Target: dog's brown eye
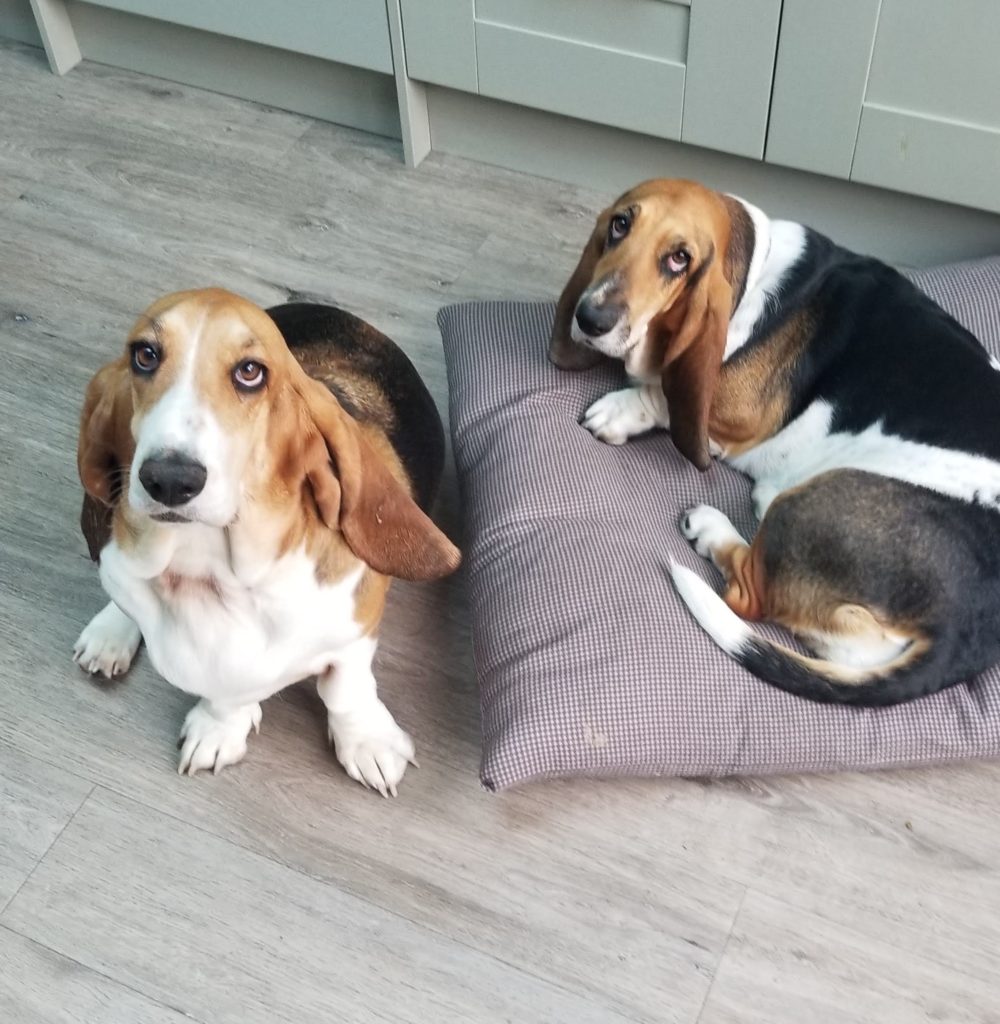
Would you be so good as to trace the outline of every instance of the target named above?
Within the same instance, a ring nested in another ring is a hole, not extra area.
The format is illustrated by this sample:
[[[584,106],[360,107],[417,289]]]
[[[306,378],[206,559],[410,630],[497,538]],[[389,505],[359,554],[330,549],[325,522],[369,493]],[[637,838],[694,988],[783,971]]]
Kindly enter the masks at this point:
[[[161,356],[158,347],[148,342],[134,342],[131,347],[131,361],[133,369],[137,372],[143,374],[151,374],[158,368]]]
[[[631,224],[631,220],[627,213],[620,213],[613,216],[610,221],[608,238],[611,243],[617,242],[624,238],[628,233]]]
[[[233,371],[234,382],[241,388],[248,390],[254,390],[259,388],[266,382],[266,368],[261,364],[253,360],[245,360],[236,366]]]
[[[680,249],[675,252],[668,255],[665,259],[664,264],[667,270],[671,273],[678,274],[686,270],[690,263],[691,259],[690,253],[684,249]]]

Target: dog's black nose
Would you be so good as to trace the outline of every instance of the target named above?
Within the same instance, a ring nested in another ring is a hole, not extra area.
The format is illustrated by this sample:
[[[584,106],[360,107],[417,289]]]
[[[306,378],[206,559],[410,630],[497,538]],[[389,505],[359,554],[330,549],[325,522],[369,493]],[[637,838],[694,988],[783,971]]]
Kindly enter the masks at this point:
[[[207,477],[207,471],[205,466],[180,454],[172,452],[146,459],[142,464],[138,474],[140,482],[153,500],[165,506],[174,507],[187,503],[203,490]]]
[[[622,310],[619,306],[607,303],[599,305],[592,304],[585,299],[578,304],[575,316],[580,330],[589,337],[596,337],[606,334],[614,328],[621,318]]]

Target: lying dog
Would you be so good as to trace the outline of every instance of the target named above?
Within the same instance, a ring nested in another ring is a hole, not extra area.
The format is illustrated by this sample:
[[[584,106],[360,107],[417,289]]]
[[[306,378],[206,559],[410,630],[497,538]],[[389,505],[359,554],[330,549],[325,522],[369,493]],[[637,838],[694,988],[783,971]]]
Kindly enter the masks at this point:
[[[578,370],[605,355],[622,360],[636,386],[607,395],[588,408],[582,423],[599,439],[615,445],[654,427],[668,428],[679,451],[703,471],[714,453],[751,477],[760,527],[749,546],[721,511],[702,505],[683,514],[680,528],[701,555],[712,559],[727,580],[724,600],[680,565],[672,568],[675,585],[695,617],[721,647],[753,673],[784,690],[816,700],[875,706],[907,701],[968,678],[1000,660],[1000,372],[977,340],[897,272],[876,260],[853,254],[799,223],[771,220],[749,203],[685,181],[661,180],[641,184],[603,211],[578,265],[560,299],[549,354],[557,365]],[[794,631],[818,656],[809,658],[755,635],[745,620],[771,619]]]
[[[142,638],[154,666],[170,683],[201,698],[187,716],[181,732],[180,773],[219,769],[243,759],[250,729],[259,729],[262,701],[293,682],[315,675],[337,756],[351,778],[393,796],[415,748],[377,696],[371,665],[390,575],[413,580],[439,578],[457,568],[460,553],[426,516],[443,464],[444,438],[436,407],[411,363],[391,341],[353,316],[331,307],[292,303],[265,312],[237,295],[214,289],[173,294],[156,302],[137,320],[121,357],[99,371],[87,388],[77,462],[86,493],[82,524],[111,602],[83,629],[73,657],[85,670],[110,677],[126,672]]]

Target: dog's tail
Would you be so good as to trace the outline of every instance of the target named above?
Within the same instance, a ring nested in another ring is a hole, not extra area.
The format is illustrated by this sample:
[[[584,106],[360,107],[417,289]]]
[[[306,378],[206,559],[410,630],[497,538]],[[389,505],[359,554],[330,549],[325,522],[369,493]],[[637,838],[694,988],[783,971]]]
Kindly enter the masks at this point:
[[[745,621],[735,614],[718,594],[694,572],[673,562],[669,567],[675,588],[695,618],[718,645],[746,669],[766,682],[792,694],[820,702],[874,707],[896,704],[936,691],[947,683],[945,653],[942,646],[921,640],[910,643],[891,661],[873,668],[855,668],[827,660],[806,656],[756,634]]]

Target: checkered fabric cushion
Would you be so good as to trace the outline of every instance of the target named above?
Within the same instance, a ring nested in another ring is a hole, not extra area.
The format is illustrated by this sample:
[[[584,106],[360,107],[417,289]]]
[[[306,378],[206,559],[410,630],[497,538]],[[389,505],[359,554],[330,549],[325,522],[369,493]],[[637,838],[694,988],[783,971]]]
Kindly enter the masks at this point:
[[[554,308],[547,304],[490,303],[448,307],[439,316],[448,367],[454,449],[466,510],[465,552],[471,588],[475,657],[481,693],[484,742],[481,777],[487,789],[500,789],[530,779],[568,775],[717,775],[869,768],[989,756],[1000,753],[1000,669],[922,700],[887,709],[856,709],[817,704],[787,695],[757,680],[720,652],[684,609],[666,574],[670,558],[689,566],[718,587],[721,579],[689,547],[676,528],[680,511],[701,501],[722,509],[748,536],[754,529],[747,479],[718,463],[702,475],[680,457],[662,431],[613,448],[598,442],[577,424],[579,415],[598,397],[625,384],[618,369],[605,367],[575,375],[550,366],[545,353]],[[913,274],[915,281],[998,353],[1000,349],[1000,263],[999,258]],[[774,627],[762,627],[770,635],[790,640]]]

